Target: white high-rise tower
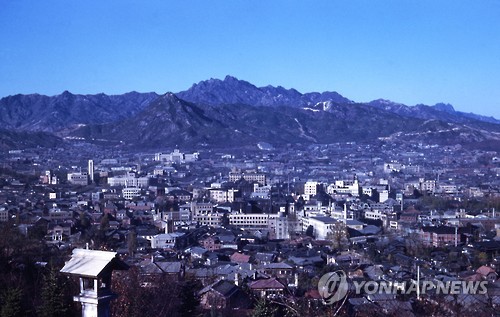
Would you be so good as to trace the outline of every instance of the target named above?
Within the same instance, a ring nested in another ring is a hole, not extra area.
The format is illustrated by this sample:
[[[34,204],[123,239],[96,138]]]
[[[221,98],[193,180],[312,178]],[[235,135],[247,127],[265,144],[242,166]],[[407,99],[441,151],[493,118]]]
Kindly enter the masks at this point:
[[[89,160],[88,163],[88,174],[90,178],[90,182],[93,183],[94,181],[94,162],[93,160]]]

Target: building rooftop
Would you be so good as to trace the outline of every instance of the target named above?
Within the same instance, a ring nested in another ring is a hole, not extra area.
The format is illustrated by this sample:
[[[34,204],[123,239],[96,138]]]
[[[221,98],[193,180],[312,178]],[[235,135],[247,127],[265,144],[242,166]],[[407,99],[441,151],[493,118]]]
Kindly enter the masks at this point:
[[[336,219],[330,217],[324,216],[318,216],[316,217],[312,217],[310,218],[321,222],[322,222],[326,224],[334,224],[338,222]]]
[[[117,269],[121,270],[129,268],[127,265],[116,257],[117,253],[113,252],[82,249],[74,249],[71,258],[60,271],[63,273],[91,277],[99,277],[104,271]]]

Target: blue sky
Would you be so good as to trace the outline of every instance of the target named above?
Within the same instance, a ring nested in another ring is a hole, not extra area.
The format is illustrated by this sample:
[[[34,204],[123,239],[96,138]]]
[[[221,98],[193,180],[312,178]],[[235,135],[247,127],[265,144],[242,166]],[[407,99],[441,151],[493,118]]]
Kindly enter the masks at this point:
[[[223,78],[229,74],[259,86],[271,85],[295,88],[301,92],[320,91],[336,91],[348,98],[362,102],[382,98],[411,105],[450,102],[457,110],[500,117],[500,1],[392,0],[241,1],[235,0],[175,1],[77,0],[12,1],[0,0],[0,97],[21,93],[58,94],[65,90],[80,94],[106,93],[119,94],[130,91],[176,92],[187,89],[194,83],[211,78]]]

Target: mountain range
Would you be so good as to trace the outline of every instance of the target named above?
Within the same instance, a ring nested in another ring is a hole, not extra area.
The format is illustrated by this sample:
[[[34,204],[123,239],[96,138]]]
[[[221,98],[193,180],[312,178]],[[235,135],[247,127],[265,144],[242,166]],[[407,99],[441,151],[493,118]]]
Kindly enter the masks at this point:
[[[15,148],[30,145],[16,142],[16,133],[21,141],[28,134],[37,133],[40,146],[53,146],[55,138],[66,139],[104,140],[140,148],[162,148],[170,146],[214,146],[218,147],[254,145],[259,142],[266,142],[274,145],[296,143],[331,143],[348,141],[367,142],[379,139],[427,142],[441,144],[454,144],[459,143],[472,146],[476,144],[496,149],[500,143],[500,121],[493,118],[455,111],[451,105],[445,104],[408,106],[381,99],[366,103],[357,103],[335,92],[311,93],[302,94],[296,90],[270,86],[258,87],[248,82],[228,76],[224,80],[212,79],[194,84],[190,89],[175,94],[169,93],[164,94],[131,92],[121,95],[109,96],[104,94],[90,95],[75,95],[66,91],[60,95],[50,97],[36,94],[11,96],[0,99],[0,143],[5,148]]]

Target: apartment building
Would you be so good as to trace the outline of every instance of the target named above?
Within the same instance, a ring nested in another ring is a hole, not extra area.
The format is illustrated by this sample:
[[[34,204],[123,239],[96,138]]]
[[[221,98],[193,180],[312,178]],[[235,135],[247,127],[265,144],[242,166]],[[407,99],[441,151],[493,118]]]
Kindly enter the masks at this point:
[[[244,173],[239,170],[234,170],[230,172],[229,173],[229,181],[231,182],[235,182],[243,178],[245,180],[249,182],[256,182],[262,185],[267,185],[267,179],[266,174],[263,173],[253,172]]]
[[[334,184],[330,184],[327,188],[327,193],[331,195],[336,194],[349,194],[353,196],[358,197],[360,194],[360,188],[359,183],[357,177],[355,177],[351,180],[336,180]]]
[[[87,173],[83,173],[77,172],[79,173],[69,173],[67,174],[67,178],[68,182],[75,185],[79,185],[84,186],[88,185],[89,181],[88,175]]]
[[[173,152],[169,153],[156,153],[154,159],[156,161],[160,162],[181,163],[187,163],[197,161],[199,156],[199,153],[192,153],[190,154],[186,153],[182,153],[179,149],[175,149]]]
[[[216,211],[212,211],[212,212],[204,214],[198,214],[193,217],[193,221],[197,222],[198,224],[203,226],[203,225],[215,227],[219,227],[223,225],[224,218],[225,214],[225,212]]]
[[[108,185],[110,186],[125,187],[129,187],[146,188],[149,186],[150,178],[149,176],[141,177],[136,177],[134,173],[127,173],[126,175],[113,177],[109,177],[108,180]]]
[[[325,240],[335,231],[341,221],[330,217],[324,216],[317,216],[315,217],[309,217],[303,219],[303,230],[306,231],[309,226],[313,226],[313,234],[316,239],[321,240]]]
[[[289,239],[288,219],[282,214],[247,214],[239,213],[237,214],[229,214],[229,224],[237,226],[244,229],[251,230],[268,230],[270,234],[271,239]]]
[[[224,190],[226,189],[218,188],[219,189],[215,188],[209,190],[210,198],[210,200],[217,203],[234,202],[236,193],[238,192],[238,190],[232,189]]]
[[[304,185],[304,195],[308,196],[306,197],[311,197],[316,195],[318,191],[318,189],[319,183],[315,181],[307,181]]]
[[[141,188],[133,187],[129,187],[122,189],[122,197],[127,200],[131,200],[136,197],[139,197],[141,194]]]

